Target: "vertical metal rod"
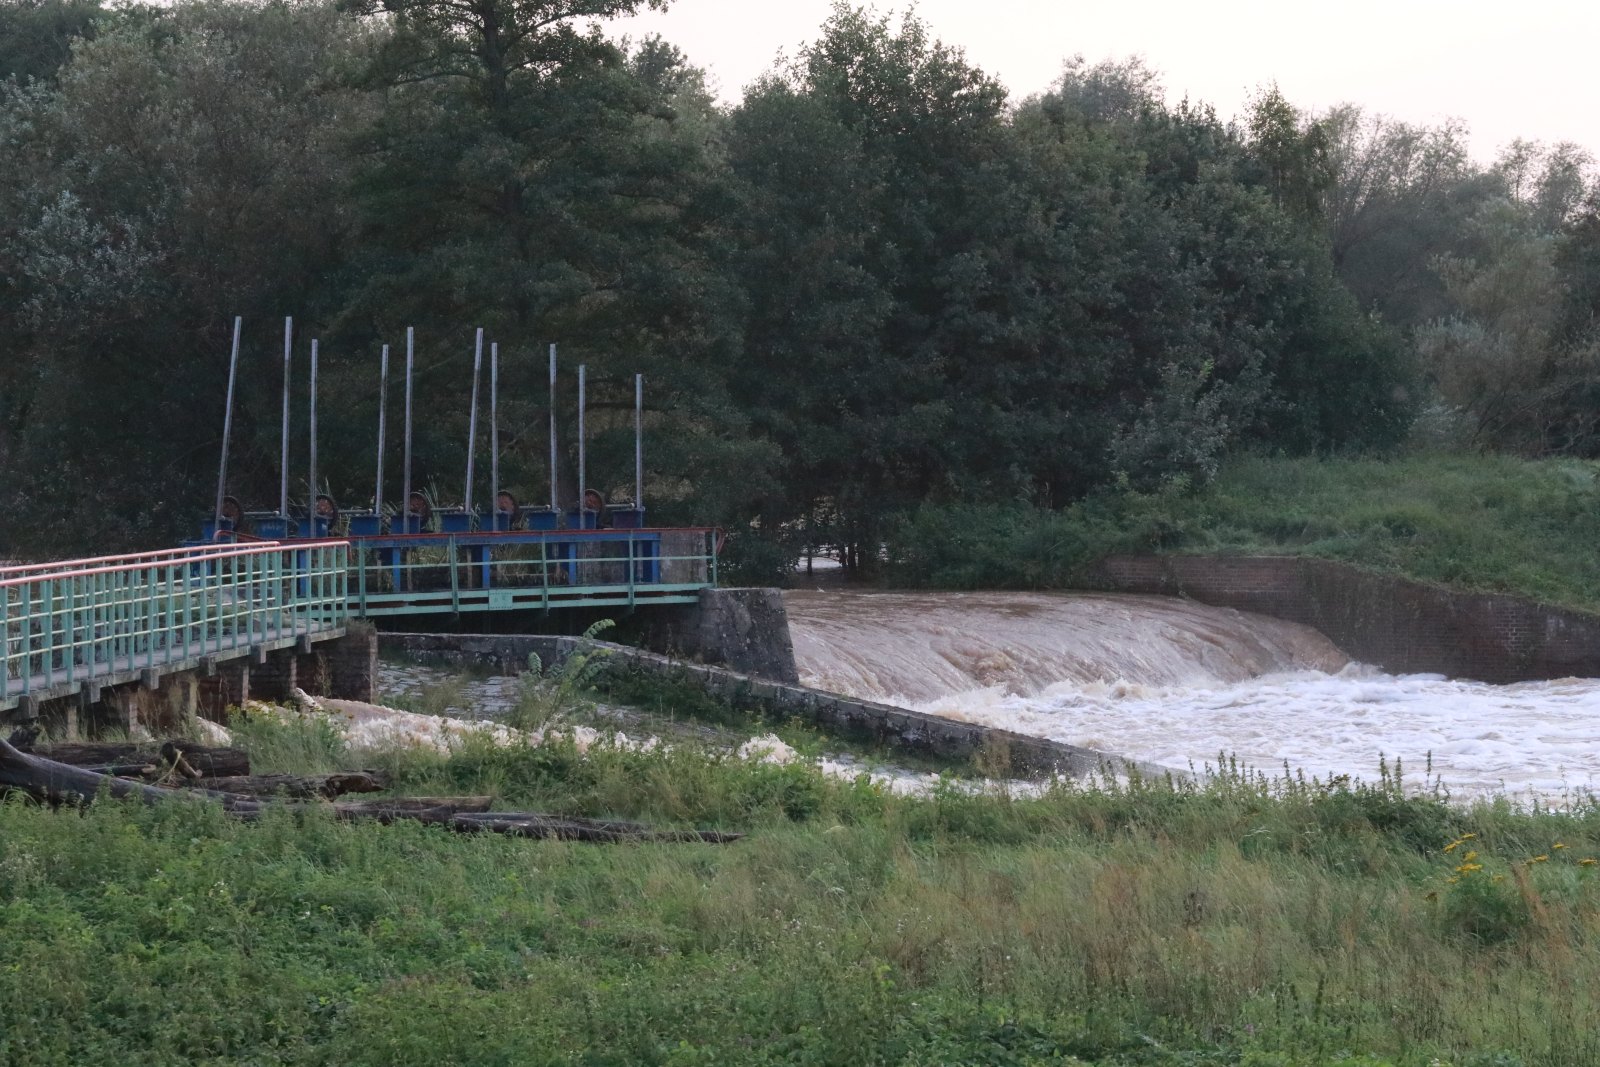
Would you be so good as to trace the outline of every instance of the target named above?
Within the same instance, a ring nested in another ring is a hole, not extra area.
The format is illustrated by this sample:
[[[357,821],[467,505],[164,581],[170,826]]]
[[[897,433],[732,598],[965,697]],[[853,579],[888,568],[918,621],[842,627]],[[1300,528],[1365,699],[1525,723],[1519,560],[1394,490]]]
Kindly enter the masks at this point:
[[[282,425],[280,471],[280,516],[288,516],[288,478],[290,411],[290,373],[292,346],[293,322],[292,317],[286,316],[284,330],[283,386],[282,405]]]
[[[384,344],[381,351],[380,388],[380,410],[379,417],[374,512],[381,524],[383,506],[384,458],[386,430],[386,406],[390,345]]]
[[[311,343],[309,390],[309,457],[308,480],[308,524],[306,534],[310,536],[315,534],[316,526],[317,466],[317,389],[319,346],[319,340],[314,338]]]
[[[407,326],[406,338],[405,406],[404,417],[403,492],[400,504],[401,532],[409,532],[409,500],[412,484],[412,419],[414,344],[414,328]]]
[[[491,344],[490,418],[491,428],[491,528],[498,528],[498,518],[499,510],[498,499],[500,491],[499,470],[498,401],[498,342]]]
[[[634,501],[635,508],[642,509],[644,505],[642,492],[643,478],[642,453],[642,412],[643,374],[636,374],[636,398],[635,415],[636,445],[635,449],[636,471],[636,489]]]
[[[221,515],[227,475],[233,406],[242,324],[242,317],[236,316],[234,324],[222,445],[214,513],[214,529],[220,529]]]
[[[557,465],[556,379],[557,375],[557,345],[553,343],[549,347],[549,455],[550,505],[552,509],[558,508]]]
[[[577,433],[578,455],[578,518],[581,529],[583,524],[587,490],[585,441],[586,365],[580,364],[578,371],[578,410]]]
[[[469,423],[469,437],[467,453],[466,482],[464,496],[464,508],[469,515],[472,511],[475,451],[475,441],[478,411],[479,383],[483,353],[483,328],[476,329],[476,336]]]

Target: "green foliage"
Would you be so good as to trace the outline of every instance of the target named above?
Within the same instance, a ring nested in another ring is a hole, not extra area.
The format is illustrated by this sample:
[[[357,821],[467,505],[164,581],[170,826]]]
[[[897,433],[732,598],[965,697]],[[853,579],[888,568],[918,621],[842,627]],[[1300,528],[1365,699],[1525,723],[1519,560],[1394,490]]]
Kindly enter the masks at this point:
[[[534,730],[566,718],[584,706],[599,677],[606,669],[611,650],[591,646],[600,635],[615,626],[615,620],[601,618],[588,627],[579,639],[580,645],[559,664],[546,669],[537,653],[529,653],[528,670],[520,679],[521,689],[518,702],[506,721],[517,729]]]
[[[1595,811],[1558,815],[1496,807],[1453,809],[1400,795],[1397,784],[1267,782],[1228,773],[1207,786],[1161,781],[1059,787],[1038,798],[945,794],[901,799],[799,768],[745,763],[699,753],[470,744],[448,756],[407,755],[396,768],[406,787],[499,793],[507,805],[752,830],[738,845],[610,847],[453,835],[431,827],[340,823],[313,810],[240,824],[207,807],[100,804],[82,813],[0,804],[0,1060],[21,1065],[69,1062],[486,1063],[1082,1063],[1109,1064],[1574,1065],[1593,1061],[1596,1004],[1570,992],[1595,981],[1593,884],[1580,862],[1600,849]],[[1505,937],[1481,938],[1428,896],[1463,853],[1440,851],[1469,833],[1473,844],[1518,862],[1541,851],[1575,857],[1533,865],[1538,906]],[[249,736],[261,770],[288,770]],[[1419,844],[1402,826],[1442,830]]]
[[[99,22],[112,16],[98,0],[8,0],[0,5],[0,83],[11,78],[23,84],[36,80],[53,82],[68,59],[74,41],[92,36]]]
[[[1512,593],[1591,610],[1600,608],[1600,564],[1591,550],[1600,533],[1600,471],[1588,461],[1417,455],[1394,459],[1339,459],[1239,458],[1226,464],[1213,484],[1202,490],[1104,494],[1057,513],[1025,509],[923,508],[888,538],[891,577],[897,582],[948,588],[1057,588],[1070,586],[1082,567],[1105,555],[1123,552],[1207,552],[1304,555],[1342,560],[1465,589]]]
[[[1232,125],[1203,103],[1168,103],[1156,74],[1139,62],[1070,63],[1050,91],[1022,102],[923,23],[838,3],[813,42],[723,109],[692,62],[665,40],[613,41],[596,20],[665,5],[648,0],[368,0],[262,5],[206,0],[104,13],[92,4],[14,0],[0,8],[0,65],[19,75],[0,95],[0,328],[12,342],[0,389],[0,556],[162,544],[206,505],[232,313],[247,320],[230,488],[253,504],[276,497],[276,321],[287,311],[322,342],[323,466],[333,495],[354,504],[371,490],[376,345],[419,327],[415,481],[463,469],[471,326],[502,338],[502,482],[531,499],[547,484],[542,346],[551,339],[589,372],[588,466],[608,498],[631,493],[631,375],[648,374],[646,495],[655,521],[720,524],[734,532],[728,563],[740,579],[777,581],[806,548],[842,548],[849,567],[877,570],[886,538],[945,505],[1061,510],[1120,487],[1153,499],[1206,485],[1241,450],[1335,455],[1401,443],[1422,410],[1421,438],[1535,453],[1600,454],[1594,422],[1596,189],[1592,160],[1572,145],[1513,144],[1491,168],[1468,160],[1461,131],[1370,119],[1349,108],[1313,117],[1270,88]],[[559,399],[562,471],[576,460],[567,393]]]
[[[341,729],[325,715],[301,715],[290,712],[255,714],[240,711],[233,718],[229,726],[234,743],[250,752],[253,766],[273,768],[271,773],[308,774],[329,773],[350,768],[352,756]]]

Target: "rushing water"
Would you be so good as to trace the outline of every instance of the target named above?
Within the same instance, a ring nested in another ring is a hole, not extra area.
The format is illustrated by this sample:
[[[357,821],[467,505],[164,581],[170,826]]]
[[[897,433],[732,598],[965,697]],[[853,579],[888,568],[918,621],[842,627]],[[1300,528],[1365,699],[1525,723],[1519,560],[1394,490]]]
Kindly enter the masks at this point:
[[[1555,801],[1600,786],[1600,679],[1574,679],[1496,686],[1429,675],[1393,676],[1350,661],[1321,634],[1297,624],[1171,598],[1090,594],[921,594],[823,591],[789,593],[786,600],[802,680],[815,687],[1050,738],[1180,769],[1215,764],[1220,752],[1270,774],[1288,767],[1310,774],[1375,778],[1380,760],[1404,760],[1408,778],[1420,785],[1426,763],[1457,798],[1500,792]]]

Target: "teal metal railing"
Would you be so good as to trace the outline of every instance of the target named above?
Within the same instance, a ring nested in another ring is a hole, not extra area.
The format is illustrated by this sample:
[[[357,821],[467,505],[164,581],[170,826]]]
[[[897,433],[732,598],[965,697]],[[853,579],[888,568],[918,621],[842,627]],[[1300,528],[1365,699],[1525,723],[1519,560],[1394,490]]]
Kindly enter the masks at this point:
[[[203,657],[224,657],[264,646],[277,646],[342,628],[349,614],[350,551],[346,541],[203,546],[130,555],[0,568],[0,708],[14,706],[21,697],[59,695],[85,683],[111,682],[153,668],[194,665]]]
[[[352,539],[352,614],[366,617],[503,610],[547,610],[575,607],[625,607],[694,603],[703,588],[716,585],[720,531],[708,528],[671,528],[667,529],[569,530],[390,535]]]

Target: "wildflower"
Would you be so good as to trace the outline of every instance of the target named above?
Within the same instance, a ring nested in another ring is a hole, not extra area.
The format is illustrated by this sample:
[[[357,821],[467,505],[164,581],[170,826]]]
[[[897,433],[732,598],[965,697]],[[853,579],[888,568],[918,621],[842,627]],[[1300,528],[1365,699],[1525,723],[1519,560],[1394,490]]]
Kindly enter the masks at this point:
[[[1557,842],[1552,845],[1552,851],[1564,849],[1568,847],[1563,843]]]
[[[1463,863],[1454,870],[1462,874],[1468,874],[1483,869],[1483,865],[1476,863]]]
[[[1476,859],[1479,854],[1475,851],[1468,851],[1463,858],[1463,863],[1470,863]]]
[[[1455,850],[1462,842],[1458,840],[1447,845],[1443,848],[1443,852],[1447,854]]]
[[[1473,840],[1477,837],[1476,833],[1468,833],[1461,835],[1460,840],[1464,841]]]
[[[1547,862],[1549,858],[1548,854],[1544,854],[1533,857],[1531,862],[1534,863]]]
[[[1452,876],[1447,879],[1447,884],[1455,884],[1461,881],[1460,876]]]
[[[1596,865],[1597,861],[1595,858],[1586,858],[1579,861],[1579,865],[1583,867],[1591,867]]]

